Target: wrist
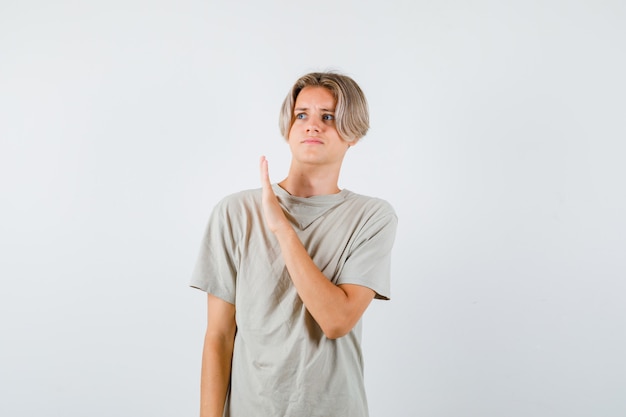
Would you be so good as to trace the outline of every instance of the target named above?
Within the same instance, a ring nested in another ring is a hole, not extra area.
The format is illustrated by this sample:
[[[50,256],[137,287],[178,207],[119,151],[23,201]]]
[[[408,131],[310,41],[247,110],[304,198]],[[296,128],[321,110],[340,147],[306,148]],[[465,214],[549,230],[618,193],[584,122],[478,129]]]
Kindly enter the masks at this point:
[[[294,238],[299,240],[295,231],[291,225],[287,222],[286,222],[274,230],[274,233],[279,242],[286,242]]]

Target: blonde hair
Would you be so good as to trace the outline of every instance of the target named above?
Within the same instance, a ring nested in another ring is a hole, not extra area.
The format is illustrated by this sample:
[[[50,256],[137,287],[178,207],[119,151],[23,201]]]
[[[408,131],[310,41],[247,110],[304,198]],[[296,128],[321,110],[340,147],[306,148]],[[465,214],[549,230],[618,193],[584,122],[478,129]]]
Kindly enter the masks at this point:
[[[293,111],[298,94],[306,87],[322,87],[327,89],[334,97],[336,101],[335,116],[336,129],[342,139],[348,142],[353,142],[365,136],[369,128],[369,114],[367,102],[364,93],[353,79],[344,75],[332,72],[313,72],[300,77],[295,83],[287,95],[283,102],[279,118],[279,128],[283,137],[288,140],[290,130],[295,119]]]

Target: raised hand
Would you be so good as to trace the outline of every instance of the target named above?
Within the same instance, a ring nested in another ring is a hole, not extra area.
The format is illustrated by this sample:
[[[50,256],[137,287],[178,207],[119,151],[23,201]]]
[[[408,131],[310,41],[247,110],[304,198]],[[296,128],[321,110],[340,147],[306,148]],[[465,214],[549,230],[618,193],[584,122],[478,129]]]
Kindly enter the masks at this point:
[[[269,177],[268,166],[268,162],[264,155],[260,159],[260,176],[262,188],[262,202],[264,217],[267,225],[272,232],[276,233],[287,228],[291,228],[291,226],[278,202],[277,198],[272,188]]]

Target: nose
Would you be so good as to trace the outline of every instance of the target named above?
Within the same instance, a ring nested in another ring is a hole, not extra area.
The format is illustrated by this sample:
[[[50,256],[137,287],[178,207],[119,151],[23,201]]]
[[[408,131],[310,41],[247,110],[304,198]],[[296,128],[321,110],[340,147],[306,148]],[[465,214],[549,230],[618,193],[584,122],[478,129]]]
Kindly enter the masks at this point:
[[[320,124],[318,120],[315,119],[317,118],[311,117],[308,121],[307,127],[306,130],[308,133],[315,132],[320,132]]]

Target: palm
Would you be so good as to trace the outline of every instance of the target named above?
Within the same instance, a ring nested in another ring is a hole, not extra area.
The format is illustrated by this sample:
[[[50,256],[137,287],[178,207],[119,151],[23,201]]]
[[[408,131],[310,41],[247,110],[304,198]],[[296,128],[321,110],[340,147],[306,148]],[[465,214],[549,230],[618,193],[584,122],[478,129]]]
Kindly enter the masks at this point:
[[[275,233],[280,229],[284,227],[289,227],[289,223],[284,213],[272,188],[269,177],[268,166],[268,162],[265,157],[261,157],[260,166],[260,170],[262,189],[262,206],[265,220],[270,230]]]

